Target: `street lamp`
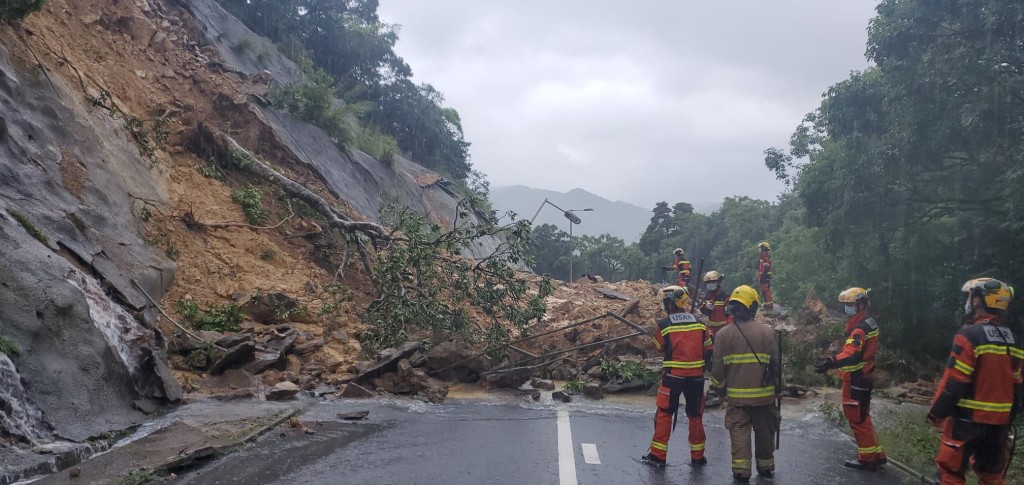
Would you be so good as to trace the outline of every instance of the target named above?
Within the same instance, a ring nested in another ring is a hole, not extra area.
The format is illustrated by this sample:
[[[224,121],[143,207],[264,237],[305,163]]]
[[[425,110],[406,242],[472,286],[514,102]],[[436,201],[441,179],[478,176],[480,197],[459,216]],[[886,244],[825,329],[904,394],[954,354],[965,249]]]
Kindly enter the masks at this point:
[[[571,283],[573,280],[573,259],[574,255],[573,238],[573,225],[578,224],[582,221],[580,218],[573,213],[576,212],[589,212],[595,210],[592,208],[587,208],[583,209],[570,209],[564,213],[566,218],[570,220],[569,232],[570,238],[569,280]]]
[[[545,205],[550,205],[562,212],[564,217],[570,221],[569,231],[570,239],[570,254],[569,281],[573,281],[573,270],[572,266],[573,260],[573,225],[582,223],[581,219],[573,212],[586,212],[593,211],[593,208],[579,209],[572,209],[566,210],[559,207],[546,198],[544,200],[530,221],[532,225],[539,213]]]

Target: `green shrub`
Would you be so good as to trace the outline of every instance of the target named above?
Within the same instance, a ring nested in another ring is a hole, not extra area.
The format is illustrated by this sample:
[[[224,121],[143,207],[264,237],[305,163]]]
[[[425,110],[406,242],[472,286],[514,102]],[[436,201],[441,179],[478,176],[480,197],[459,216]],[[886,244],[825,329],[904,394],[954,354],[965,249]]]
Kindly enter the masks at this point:
[[[359,132],[356,145],[362,151],[388,166],[392,168],[399,150],[397,142],[395,138],[384,133],[375,126],[367,124],[359,128]]]
[[[643,363],[635,361],[619,361],[612,359],[603,359],[600,365],[600,369],[605,378],[609,380],[616,380],[629,381],[638,379],[648,387],[657,382],[659,376],[658,372],[648,369]]]
[[[574,380],[567,381],[563,387],[563,390],[568,391],[572,393],[580,393],[587,382],[581,379],[574,379]]]
[[[32,13],[41,10],[47,0],[3,0],[0,4],[0,20],[9,21],[20,21]]]
[[[13,218],[23,226],[28,233],[40,242],[49,247],[50,242],[47,236],[32,223],[27,216],[19,212],[11,210],[10,213]]]
[[[233,304],[214,305],[208,305],[206,309],[202,309],[194,302],[190,300],[179,300],[177,304],[179,314],[196,329],[211,331],[237,331],[244,319],[244,315],[238,306]]]
[[[249,187],[236,190],[232,196],[233,200],[241,205],[245,213],[247,221],[253,225],[265,225],[269,216],[269,211],[263,206],[262,193],[259,189],[250,185]]]
[[[18,357],[20,354],[20,350],[16,344],[1,334],[0,335],[0,354],[4,354],[10,357]]]

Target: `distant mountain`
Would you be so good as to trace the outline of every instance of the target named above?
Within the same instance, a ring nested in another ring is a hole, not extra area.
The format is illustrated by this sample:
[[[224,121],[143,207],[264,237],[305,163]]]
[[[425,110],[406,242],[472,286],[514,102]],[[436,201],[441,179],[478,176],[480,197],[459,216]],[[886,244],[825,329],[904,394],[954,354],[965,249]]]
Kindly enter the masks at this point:
[[[577,212],[582,222],[573,228],[574,235],[586,235],[597,236],[606,233],[620,238],[629,243],[638,240],[650,221],[651,209],[620,201],[614,202],[578,188],[565,193],[538,189],[519,185],[491,188],[490,199],[495,210],[501,215],[508,211],[516,212],[518,219],[528,219],[532,217],[545,198],[565,210],[592,208],[593,212]],[[547,206],[538,215],[534,225],[547,223],[555,225],[564,231],[568,232],[569,221],[555,208]]]

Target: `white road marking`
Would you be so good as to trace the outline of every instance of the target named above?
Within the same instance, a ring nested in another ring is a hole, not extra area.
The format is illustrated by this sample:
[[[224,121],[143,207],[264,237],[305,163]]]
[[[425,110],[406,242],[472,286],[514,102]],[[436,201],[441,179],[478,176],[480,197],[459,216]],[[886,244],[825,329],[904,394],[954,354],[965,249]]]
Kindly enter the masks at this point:
[[[559,472],[559,485],[578,485],[576,472],[575,457],[570,425],[568,409],[559,409],[557,415],[558,452]]]
[[[582,453],[584,457],[585,463],[589,464],[593,464],[600,465],[601,463],[597,449],[596,444],[586,443],[581,444]]]

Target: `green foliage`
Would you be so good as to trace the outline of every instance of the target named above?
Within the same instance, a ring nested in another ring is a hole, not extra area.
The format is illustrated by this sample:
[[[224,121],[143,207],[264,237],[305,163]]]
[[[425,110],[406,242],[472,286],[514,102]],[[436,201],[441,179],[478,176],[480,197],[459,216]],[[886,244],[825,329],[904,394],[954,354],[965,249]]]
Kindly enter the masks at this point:
[[[178,314],[197,329],[212,331],[237,331],[244,319],[244,315],[236,304],[212,304],[203,309],[193,301],[184,299],[177,302]]]
[[[327,2],[308,2],[300,0],[217,0],[254,30],[276,42],[287,55],[301,64],[308,59],[315,75],[311,76],[308,69],[306,86],[286,88],[272,96],[276,105],[285,107],[292,115],[314,105],[314,112],[295,116],[322,127],[346,147],[352,141],[369,153],[380,152],[386,162],[388,153],[399,153],[398,149],[376,143],[384,139],[373,133],[376,129],[393,139],[402,152],[409,152],[414,160],[457,181],[467,179],[472,169],[459,115],[456,110],[445,106],[442,94],[428,84],[417,84],[412,81],[412,70],[394,50],[399,27],[382,22],[377,14],[377,1]],[[342,110],[359,105],[364,134],[346,129],[347,117],[338,116],[331,103],[321,103],[325,96],[333,93],[341,102]],[[252,45],[244,45],[238,49],[254,50]]]
[[[29,234],[40,242],[49,247],[50,242],[47,236],[33,224],[27,216],[18,211],[10,210],[9,213]]]
[[[275,250],[271,248],[267,248],[260,253],[259,258],[264,261],[268,261],[276,259],[277,254]]]
[[[341,106],[335,106],[336,89],[332,77],[323,70],[313,65],[312,60],[304,59],[299,63],[306,77],[304,81],[290,85],[274,87],[267,95],[276,108],[283,110],[300,120],[313,124],[321,128],[340,145],[347,146],[356,139],[351,122],[354,118],[366,111],[369,106],[365,103],[341,104]]]
[[[840,405],[830,402],[823,402],[819,407],[819,411],[823,414],[825,420],[835,425],[844,425],[846,422],[845,417],[841,408]]]
[[[586,381],[579,379],[575,379],[566,382],[563,387],[563,390],[567,391],[574,394],[579,394],[582,390],[586,384]]]
[[[132,115],[127,114],[123,114],[123,126],[143,154],[149,158],[153,158],[157,150],[165,149],[170,133],[164,118],[154,118],[148,121]]]
[[[119,479],[116,483],[116,485],[143,485],[151,482],[157,480],[158,477],[154,471],[146,469],[139,469]]]
[[[600,369],[603,376],[609,381],[613,380],[630,381],[637,378],[649,387],[659,380],[659,372],[648,369],[643,363],[635,361],[622,361],[605,358],[600,364]]]
[[[232,195],[233,200],[242,206],[248,222],[253,225],[260,226],[266,224],[269,217],[269,210],[263,206],[262,192],[257,188],[251,185],[247,187],[235,190]]]
[[[525,334],[527,325],[541,318],[547,310],[543,300],[555,291],[549,279],[544,279],[537,285],[531,285],[530,281],[516,272],[514,266],[525,259],[526,238],[529,228],[525,222],[515,222],[502,226],[491,224],[461,224],[451,232],[409,211],[390,207],[383,212],[385,223],[404,238],[380,249],[373,268],[374,277],[379,283],[380,297],[371,304],[366,315],[370,329],[360,337],[368,351],[396,345],[408,339],[417,329],[432,331],[433,342],[453,338],[471,342],[484,340],[493,345],[505,342],[515,332],[519,335]],[[497,235],[506,241],[493,254],[476,261],[458,256],[466,248],[484,235]],[[470,307],[490,321],[490,329],[483,336],[472,322]]]
[[[0,354],[4,354],[10,357],[16,357],[20,356],[21,352],[19,347],[12,341],[8,339],[2,334],[0,334]]]
[[[1024,281],[1024,140],[1019,134],[1024,124],[1024,50],[1020,49],[1024,12],[1014,0],[982,2],[914,2],[884,0],[870,26],[867,53],[875,65],[829,88],[819,108],[807,116],[792,136],[789,149],[766,150],[765,164],[792,187],[805,212],[806,235],[831,256],[829,276],[834,280],[871,286],[876,312],[883,316],[883,349],[890,345],[911,354],[914,360],[943,354],[956,327],[961,282],[983,274],[1014,282]],[[1012,324],[1020,329],[1019,311]],[[819,263],[805,265],[820,271]]]
[[[48,0],[5,0],[0,5],[0,21],[16,22],[22,20],[30,14],[41,10]]]
[[[940,433],[924,419],[923,415],[926,411],[915,406],[911,407],[902,406],[892,409],[886,409],[874,418],[879,439],[883,443],[887,455],[928,476],[935,468],[933,460],[938,449]]]
[[[398,145],[395,139],[372,125],[366,125],[358,129],[358,135],[356,141],[356,145],[360,150],[387,165],[392,167],[399,150]]]

